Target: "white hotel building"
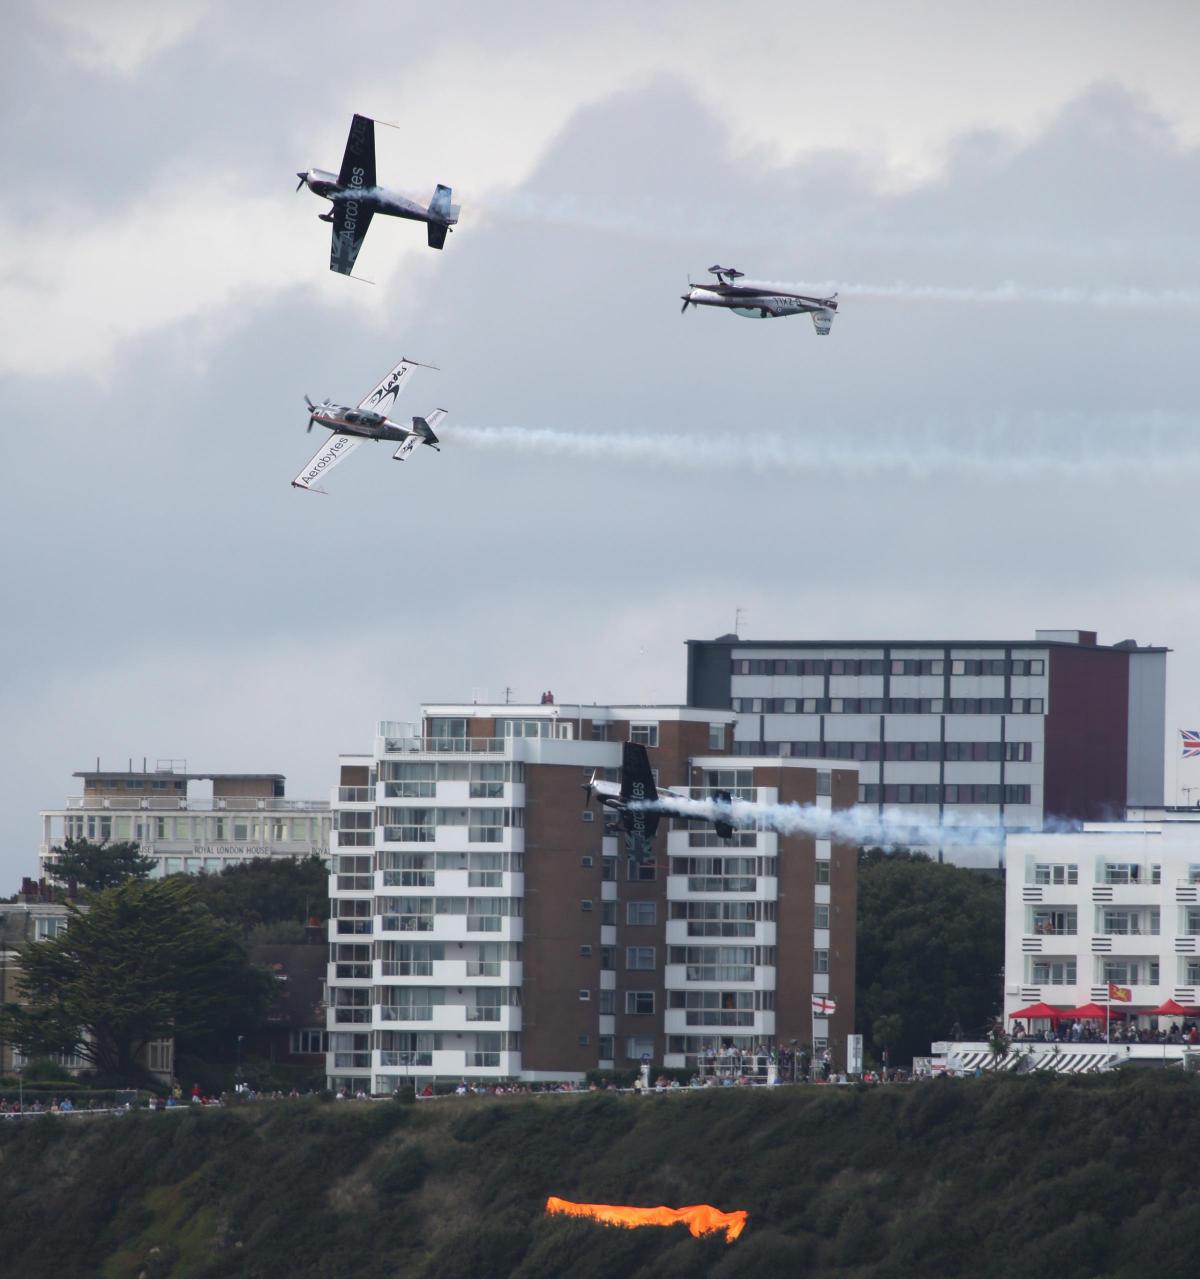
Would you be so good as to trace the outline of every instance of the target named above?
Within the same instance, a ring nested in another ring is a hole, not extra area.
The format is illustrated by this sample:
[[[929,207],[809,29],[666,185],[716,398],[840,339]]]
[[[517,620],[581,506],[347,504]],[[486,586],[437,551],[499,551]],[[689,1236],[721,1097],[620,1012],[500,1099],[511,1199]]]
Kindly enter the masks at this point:
[[[332,818],[328,802],[285,798],[285,778],[282,774],[189,772],[183,761],[159,760],[154,769],[111,769],[98,768],[73,774],[83,781],[83,795],[68,798],[62,808],[41,811],[42,838],[39,850],[39,874],[46,876],[46,863],[66,838],[138,843],[141,854],[158,860],[153,877],[178,873],[216,873],[227,866],[258,858],[328,856]]]

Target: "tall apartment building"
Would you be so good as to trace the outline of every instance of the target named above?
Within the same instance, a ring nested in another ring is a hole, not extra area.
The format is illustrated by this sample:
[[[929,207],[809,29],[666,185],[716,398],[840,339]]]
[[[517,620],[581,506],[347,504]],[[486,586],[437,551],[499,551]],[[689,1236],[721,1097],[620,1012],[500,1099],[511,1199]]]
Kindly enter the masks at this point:
[[[1108,983],[1132,989],[1127,1009],[1135,1014],[1173,1000],[1186,1008],[1200,1004],[1200,812],[1160,808],[1132,814],[1127,822],[1086,824],[1077,832],[1010,835],[1008,850],[1006,908],[1005,1013],[1039,1002],[1067,1011],[1091,1002],[1106,1003]]]
[[[68,837],[111,842],[137,841],[143,855],[158,858],[155,874],[217,872],[229,865],[256,858],[328,856],[332,819],[327,801],[294,800],[285,797],[285,777],[279,774],[190,772],[180,761],[159,761],[154,769],[100,769],[74,773],[83,781],[83,796],[69,797],[62,808],[43,811],[39,865],[43,876],[54,849]]]
[[[811,1041],[841,1043],[853,1025],[856,854],[854,847],[751,829],[721,841],[710,826],[662,821],[651,862],[627,856],[620,827],[586,805],[582,786],[596,769],[616,779],[624,740],[644,743],[660,782],[701,796],[722,788],[753,798],[849,807],[857,798],[857,770],[777,759],[729,758],[733,713],[702,708],[559,705],[425,705],[419,727],[382,722],[370,754],[340,757],[331,884],[328,1072],[332,1085],[388,1093],[406,1079],[581,1079],[591,1069],[632,1069],[646,1058],[658,1065],[690,1067],[705,1050]],[[836,997],[836,1015],[812,1022],[812,992]]]
[[[1103,647],[1093,631],[1038,630],[1033,641],[746,641],[729,634],[713,641],[688,640],[687,704],[728,707],[737,715],[733,753],[859,762],[861,802],[877,808],[902,804],[919,820],[939,821],[947,814],[982,818],[1011,829],[1041,829],[1047,820],[1092,821],[1120,817],[1127,806],[1163,803],[1166,648],[1138,646],[1132,639]],[[972,862],[978,852],[947,847],[947,857]],[[1000,847],[987,856],[996,865]]]

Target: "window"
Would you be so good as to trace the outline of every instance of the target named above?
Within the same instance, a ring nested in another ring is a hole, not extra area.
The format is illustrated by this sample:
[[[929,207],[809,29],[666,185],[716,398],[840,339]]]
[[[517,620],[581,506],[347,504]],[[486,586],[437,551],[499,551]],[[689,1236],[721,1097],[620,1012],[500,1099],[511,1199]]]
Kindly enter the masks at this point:
[[[598,1006],[598,1011],[600,1015],[611,1015],[615,1014],[615,1001],[616,991],[612,989],[602,989],[599,991]]]
[[[831,772],[824,770],[818,770],[816,782],[816,792],[818,796],[831,796]]]
[[[601,922],[602,926],[615,926],[617,922],[617,905],[616,901],[601,901]]]
[[[578,990],[578,999],[581,1001],[590,1001],[591,997],[591,990],[582,988]]]
[[[831,863],[827,860],[817,860],[815,863],[815,882],[818,884],[830,884],[830,879]]]
[[[631,946],[626,948],[626,969],[632,971],[646,971],[655,969],[655,947]]]
[[[649,747],[657,747],[659,743],[659,727],[657,723],[630,723],[630,741]]]
[[[656,880],[656,863],[652,861],[645,861],[642,857],[636,855],[628,857],[627,880],[636,882],[651,881]]]
[[[598,1056],[601,1061],[612,1061],[614,1054],[614,1037],[610,1035],[602,1035],[598,1037]]]
[[[656,903],[652,901],[631,901],[627,903],[626,920],[627,924],[633,926],[647,926],[656,924]]]
[[[580,957],[591,957],[593,952],[592,946],[589,944],[582,944],[579,948]]]
[[[325,1033],[323,1029],[315,1028],[293,1030],[290,1035],[289,1049],[292,1055],[313,1055],[323,1053],[325,1049]]]
[[[585,1033],[578,1036],[578,1046],[583,1047],[589,1046],[590,1042],[590,1035]]]
[[[593,865],[593,857],[590,855],[583,855],[581,858],[581,868],[591,868]]]
[[[1036,985],[1076,985],[1076,960],[1071,958],[1063,960],[1037,960],[1032,963],[1032,983]]]
[[[653,1036],[629,1036],[626,1040],[626,1059],[640,1061],[653,1058],[654,1040]]]
[[[601,962],[600,966],[602,971],[615,971],[616,965],[616,946],[602,946],[600,953]]]
[[[655,995],[653,991],[627,991],[625,995],[625,1012],[629,1015],[653,1015],[654,1009]]]
[[[724,751],[726,733],[724,724],[709,724],[709,736],[708,745],[710,750],[719,751]],[[794,702],[792,708],[794,711]]]
[[[591,740],[603,742],[608,740],[608,734],[609,726],[608,722],[593,721],[591,725]]]
[[[814,929],[829,929],[830,906],[826,904],[819,904],[814,907]]]
[[[817,948],[813,950],[813,969],[814,973],[822,973],[827,974],[829,971],[829,949]]]
[[[583,899],[580,903],[580,908],[582,912],[591,912],[593,908],[593,903],[591,899]]]
[[[1035,866],[1034,882],[1038,884],[1073,885],[1078,883],[1078,865],[1066,864],[1039,864]]]

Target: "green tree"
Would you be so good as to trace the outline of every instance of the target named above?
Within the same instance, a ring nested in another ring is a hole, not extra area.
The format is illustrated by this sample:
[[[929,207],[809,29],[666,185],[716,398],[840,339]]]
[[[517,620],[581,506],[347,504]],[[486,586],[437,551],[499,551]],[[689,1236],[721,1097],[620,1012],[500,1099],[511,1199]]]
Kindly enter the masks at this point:
[[[863,852],[859,863],[856,1014],[859,1028],[874,1052],[886,1045],[894,1064],[928,1053],[931,1041],[945,1037],[956,1020],[970,1033],[981,1032],[997,1011],[1003,955],[1004,887],[999,877],[932,861],[921,855],[904,852],[886,854],[876,849]]]
[[[259,926],[281,923],[303,924],[310,916],[324,921],[328,916],[328,867],[318,855],[305,858],[262,858],[226,868],[219,873],[192,878],[199,898],[216,917],[246,933]]]
[[[157,864],[157,859],[141,856],[138,843],[132,841],[112,843],[106,841],[96,842],[68,837],[63,845],[52,847],[54,859],[47,862],[46,868],[52,880],[63,885],[71,881],[90,891],[97,892],[119,885],[129,879],[146,880]]]
[[[131,1080],[141,1074],[136,1058],[147,1043],[161,1037],[201,1038],[261,1019],[272,989],[270,975],[250,964],[239,931],[216,920],[200,900],[194,885],[181,877],[161,881],[132,880],[97,894],[84,911],[72,906],[66,934],[23,948],[19,988],[24,1004],[7,1004],[0,1014],[0,1036],[16,1044],[27,1057],[74,1051],[104,1074]]]

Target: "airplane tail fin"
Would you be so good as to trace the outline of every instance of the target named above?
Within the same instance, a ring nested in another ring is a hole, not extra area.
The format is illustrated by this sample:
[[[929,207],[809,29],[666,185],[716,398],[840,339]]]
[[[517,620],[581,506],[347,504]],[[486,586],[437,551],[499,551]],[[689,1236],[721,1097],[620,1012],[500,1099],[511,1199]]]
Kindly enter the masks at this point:
[[[434,410],[427,418],[414,416],[412,420],[412,432],[401,443],[393,455],[394,460],[405,460],[413,451],[418,443],[426,444],[439,451],[439,439],[434,430],[448,414],[446,410],[438,408]]]
[[[451,203],[451,188],[438,183],[428,208],[429,220],[427,224],[428,243],[431,248],[443,249],[447,232],[458,220],[459,206]]]

